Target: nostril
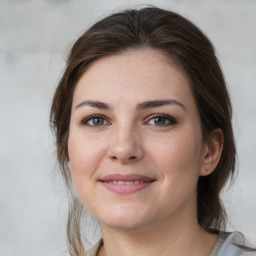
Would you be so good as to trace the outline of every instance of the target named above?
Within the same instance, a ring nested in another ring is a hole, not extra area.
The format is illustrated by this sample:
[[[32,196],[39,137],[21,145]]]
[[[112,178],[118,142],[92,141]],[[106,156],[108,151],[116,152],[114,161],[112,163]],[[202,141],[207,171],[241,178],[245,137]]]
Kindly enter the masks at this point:
[[[132,157],[128,157],[127,160],[135,160],[138,158],[135,156],[130,156]],[[111,156],[111,159],[113,160],[117,160],[120,159],[116,156]],[[123,159],[119,158],[121,159],[119,160],[125,160]]]

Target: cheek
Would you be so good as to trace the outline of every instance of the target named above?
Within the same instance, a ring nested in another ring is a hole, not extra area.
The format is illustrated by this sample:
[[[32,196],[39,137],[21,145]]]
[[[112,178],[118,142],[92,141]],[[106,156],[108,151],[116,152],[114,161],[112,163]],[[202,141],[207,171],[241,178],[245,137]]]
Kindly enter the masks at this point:
[[[93,185],[92,181],[94,181],[94,173],[97,166],[97,155],[95,155],[96,150],[90,141],[86,141],[82,136],[70,133],[68,144],[69,160],[69,166],[71,174],[72,183],[78,197],[85,208],[88,208],[87,202],[93,199],[93,196],[91,192],[93,188],[92,185]]]
[[[151,157],[155,159],[159,163],[167,166],[174,167],[181,169],[182,166],[191,166],[195,165],[200,166],[201,162],[201,145],[200,140],[196,139],[196,136],[191,136],[185,133],[175,134],[175,136],[171,136],[168,138],[157,138],[156,141],[158,142],[153,145],[149,146],[151,153]]]
[[[102,155],[102,149],[94,141],[86,140],[85,136],[78,134],[72,134],[71,132],[68,143],[68,148],[70,165],[70,169],[72,181],[74,187],[78,196],[83,203],[87,200],[86,196],[91,194],[90,191],[92,187],[96,180],[95,173],[101,160]]]
[[[195,194],[201,166],[201,146],[198,142],[194,137],[187,136],[183,133],[182,135],[165,141],[165,146],[161,148],[157,148],[155,151],[155,162],[161,171],[162,178],[164,190],[161,192],[163,201],[165,200],[165,196],[164,192],[170,195],[173,204],[178,204],[183,202],[190,198],[192,194]]]
[[[68,145],[69,159],[71,168],[71,172],[75,174],[82,175],[90,174],[96,166],[95,166],[98,162],[101,156],[102,149],[101,148],[100,144],[99,144],[95,141],[89,140],[84,137],[86,136],[80,135],[74,135],[70,134]]]
[[[181,194],[186,194],[193,193],[196,188],[201,166],[202,163],[201,158],[201,147],[200,140],[197,139],[197,135],[191,136],[191,134],[184,132],[161,141],[159,137],[157,145],[153,148],[153,146],[150,154],[150,158],[154,160],[154,165],[158,168],[162,177],[164,187],[174,196],[177,197],[183,196]]]

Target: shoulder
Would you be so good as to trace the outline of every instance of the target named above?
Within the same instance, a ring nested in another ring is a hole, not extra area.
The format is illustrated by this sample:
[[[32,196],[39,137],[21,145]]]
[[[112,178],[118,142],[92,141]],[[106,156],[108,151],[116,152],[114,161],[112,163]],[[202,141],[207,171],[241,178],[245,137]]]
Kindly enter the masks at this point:
[[[220,240],[220,248],[218,248],[218,254],[216,253],[211,254],[211,255],[224,256],[256,256],[256,251],[255,247],[253,248],[247,247],[245,244],[244,238],[242,234],[238,232],[230,233],[225,232],[221,232],[220,235],[219,242]],[[92,247],[87,251],[86,252],[84,256],[97,256],[97,254],[99,250],[103,243],[103,240],[101,239]],[[215,247],[218,247],[217,243]]]
[[[227,233],[223,232],[219,235],[223,235],[227,237],[226,238],[221,247],[219,251],[218,256],[256,256],[256,252],[255,248],[251,248],[247,247],[244,240],[245,240],[242,234],[238,232],[231,233]]]
[[[97,243],[88,250],[86,251],[84,256],[97,256],[97,254],[99,250],[103,243],[103,241],[101,238]]]

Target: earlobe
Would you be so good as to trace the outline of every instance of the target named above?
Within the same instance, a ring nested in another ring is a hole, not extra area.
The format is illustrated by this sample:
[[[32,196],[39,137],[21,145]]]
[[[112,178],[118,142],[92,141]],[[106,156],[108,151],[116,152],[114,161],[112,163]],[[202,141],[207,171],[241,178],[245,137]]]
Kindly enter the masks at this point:
[[[200,176],[206,176],[210,174],[214,171],[218,164],[222,153],[223,145],[224,138],[222,130],[218,128],[213,131],[209,137],[206,143],[203,154],[203,162],[200,173]]]

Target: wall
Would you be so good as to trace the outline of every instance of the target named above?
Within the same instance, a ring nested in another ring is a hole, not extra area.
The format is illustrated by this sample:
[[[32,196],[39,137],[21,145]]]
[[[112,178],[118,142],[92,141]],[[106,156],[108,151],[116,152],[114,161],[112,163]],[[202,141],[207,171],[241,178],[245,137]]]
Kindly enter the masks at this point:
[[[224,201],[230,217],[229,229],[241,231],[256,243],[256,200],[256,141],[255,137],[256,123],[256,28],[256,2],[252,0],[237,1],[225,0],[207,1],[199,0],[191,1],[179,0],[153,1],[123,0],[121,6],[118,0],[105,1],[101,0],[40,0],[0,0],[0,142],[0,255],[11,256],[41,256],[62,255],[66,252],[65,227],[67,211],[65,190],[57,173],[53,141],[48,122],[50,102],[55,88],[64,66],[65,56],[70,46],[85,28],[101,17],[120,7],[130,7],[140,3],[153,4],[180,12],[198,25],[208,35],[215,45],[229,86],[234,108],[234,127],[237,138],[239,161],[239,174],[232,188],[224,193]]]

